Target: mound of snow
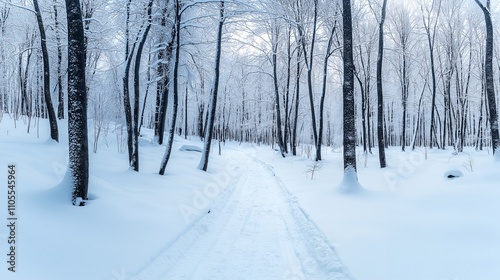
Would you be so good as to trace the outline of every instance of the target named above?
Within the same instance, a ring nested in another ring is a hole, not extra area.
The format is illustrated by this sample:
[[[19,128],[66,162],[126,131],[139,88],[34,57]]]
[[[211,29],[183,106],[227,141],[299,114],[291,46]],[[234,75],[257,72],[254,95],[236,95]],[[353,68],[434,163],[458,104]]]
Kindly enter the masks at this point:
[[[202,148],[194,145],[182,145],[179,150],[182,151],[187,151],[202,152]]]
[[[458,169],[449,169],[451,170],[447,170],[444,174],[444,177],[448,179],[453,179],[461,177],[465,174]]]

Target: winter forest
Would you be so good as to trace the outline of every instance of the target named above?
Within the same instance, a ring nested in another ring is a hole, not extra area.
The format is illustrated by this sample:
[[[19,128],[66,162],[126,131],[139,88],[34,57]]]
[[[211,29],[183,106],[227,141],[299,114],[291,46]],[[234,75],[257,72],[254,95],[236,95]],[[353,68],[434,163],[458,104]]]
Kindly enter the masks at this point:
[[[1,213],[0,250],[6,259],[0,270],[1,279],[385,279],[500,279],[500,226],[494,217],[498,216],[500,145],[497,110],[500,102],[500,3],[487,0],[105,0],[0,0],[0,155]]]

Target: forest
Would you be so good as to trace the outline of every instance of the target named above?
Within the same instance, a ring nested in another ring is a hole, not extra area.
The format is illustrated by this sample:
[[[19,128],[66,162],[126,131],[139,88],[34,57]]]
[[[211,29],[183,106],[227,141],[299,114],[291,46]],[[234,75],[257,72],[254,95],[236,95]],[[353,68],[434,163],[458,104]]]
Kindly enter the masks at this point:
[[[500,165],[498,118],[500,79],[500,2],[487,0],[35,0],[0,0],[0,220],[0,252],[6,261],[0,266],[0,279],[105,280],[205,279],[382,280],[500,279],[499,169]]]
[[[82,107],[72,114],[87,117],[92,136],[89,140],[90,152],[97,153],[102,135],[119,131],[118,153],[128,153],[130,168],[139,172],[141,128],[153,129],[155,143],[167,146],[158,172],[163,175],[169,161],[174,136],[198,136],[206,142],[199,168],[206,171],[212,140],[248,142],[275,146],[283,156],[304,154],[318,161],[322,159],[322,147],[358,146],[359,153],[371,153],[377,147],[381,167],[385,167],[384,148],[398,146],[402,151],[423,147],[463,151],[464,146],[495,151],[499,141],[496,105],[499,96],[494,92],[499,84],[500,61],[494,36],[498,34],[494,18],[498,10],[488,2],[461,0],[384,1],[380,0],[347,1],[352,13],[350,26],[345,25],[345,2],[320,0],[230,1],[181,0],[169,1],[106,1],[82,0],[79,4],[83,35],[72,38],[79,30],[72,29],[68,5],[76,1],[23,1],[1,0],[0,5],[0,115],[28,123],[28,132],[37,128],[37,118],[49,119],[52,140],[58,141],[57,119],[66,119],[73,105]],[[71,66],[71,54],[83,50],[84,89],[75,95],[71,95],[72,75],[80,75]],[[352,99],[343,90],[347,78],[352,80]],[[75,122],[69,129],[87,130],[86,124]],[[350,55],[353,60],[351,78],[345,68]],[[352,37],[350,50],[346,48],[346,34]],[[74,168],[82,170],[86,164],[81,162]]]

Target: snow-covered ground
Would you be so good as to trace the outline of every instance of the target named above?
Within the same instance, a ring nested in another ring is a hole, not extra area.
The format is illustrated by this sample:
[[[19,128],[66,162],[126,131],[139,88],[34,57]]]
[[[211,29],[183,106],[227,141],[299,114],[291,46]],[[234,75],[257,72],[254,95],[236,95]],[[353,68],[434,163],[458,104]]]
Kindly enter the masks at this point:
[[[477,152],[473,149],[467,149],[464,154],[454,155],[452,149],[428,151],[426,160],[424,149],[402,153],[399,148],[392,148],[387,151],[389,167],[382,171],[378,168],[378,155],[369,155],[366,159],[361,154],[358,158],[358,169],[360,184],[367,190],[361,193],[349,194],[338,193],[338,185],[342,178],[341,168],[342,164],[341,153],[328,149],[322,168],[310,180],[310,173],[306,173],[313,161],[296,157],[281,159],[279,155],[261,152],[262,159],[274,167],[275,172],[302,206],[333,243],[340,258],[355,279],[378,280],[398,279],[411,280],[449,280],[500,279],[500,164],[495,163],[487,151]],[[451,179],[445,177],[450,171],[463,173],[463,177]]]
[[[127,169],[127,154],[117,152],[120,139],[112,132],[100,141],[98,153],[91,155],[90,200],[85,208],[71,206],[66,186],[60,185],[67,167],[67,144],[65,123],[60,121],[61,140],[59,144],[48,141],[47,122],[41,119],[40,138],[36,134],[36,128],[26,135],[26,124],[13,122],[6,114],[0,124],[0,186],[4,186],[0,194],[0,253],[3,260],[0,266],[0,279],[102,279],[109,280],[136,279],[284,279],[433,280],[500,279],[500,165],[494,163],[487,151],[478,152],[471,150],[454,156],[451,149],[408,152],[402,153],[397,147],[387,150],[389,167],[384,170],[379,169],[377,155],[358,156],[359,180],[365,191],[345,194],[338,191],[342,177],[341,151],[324,148],[325,158],[312,180],[310,171],[313,161],[302,156],[282,158],[269,147],[232,143],[222,146],[222,156],[214,149],[207,173],[197,170],[200,153],[192,150],[180,151],[182,145],[202,146],[198,139],[190,141],[177,138],[166,176],[156,175],[165,147],[149,145],[150,131],[143,130],[140,174]],[[17,171],[17,273],[7,271],[7,164],[15,164]],[[462,177],[449,179],[445,176],[462,172]],[[308,149],[298,149],[305,154]]]

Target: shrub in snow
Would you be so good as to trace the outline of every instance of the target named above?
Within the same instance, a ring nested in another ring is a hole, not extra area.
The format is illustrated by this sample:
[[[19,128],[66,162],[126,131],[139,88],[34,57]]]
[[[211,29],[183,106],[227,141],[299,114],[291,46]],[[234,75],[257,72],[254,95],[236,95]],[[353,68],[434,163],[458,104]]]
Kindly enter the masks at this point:
[[[307,166],[307,168],[306,173],[311,174],[311,180],[313,180],[315,172],[316,172],[322,169],[323,165],[324,164],[320,161],[314,161],[313,163]]]

